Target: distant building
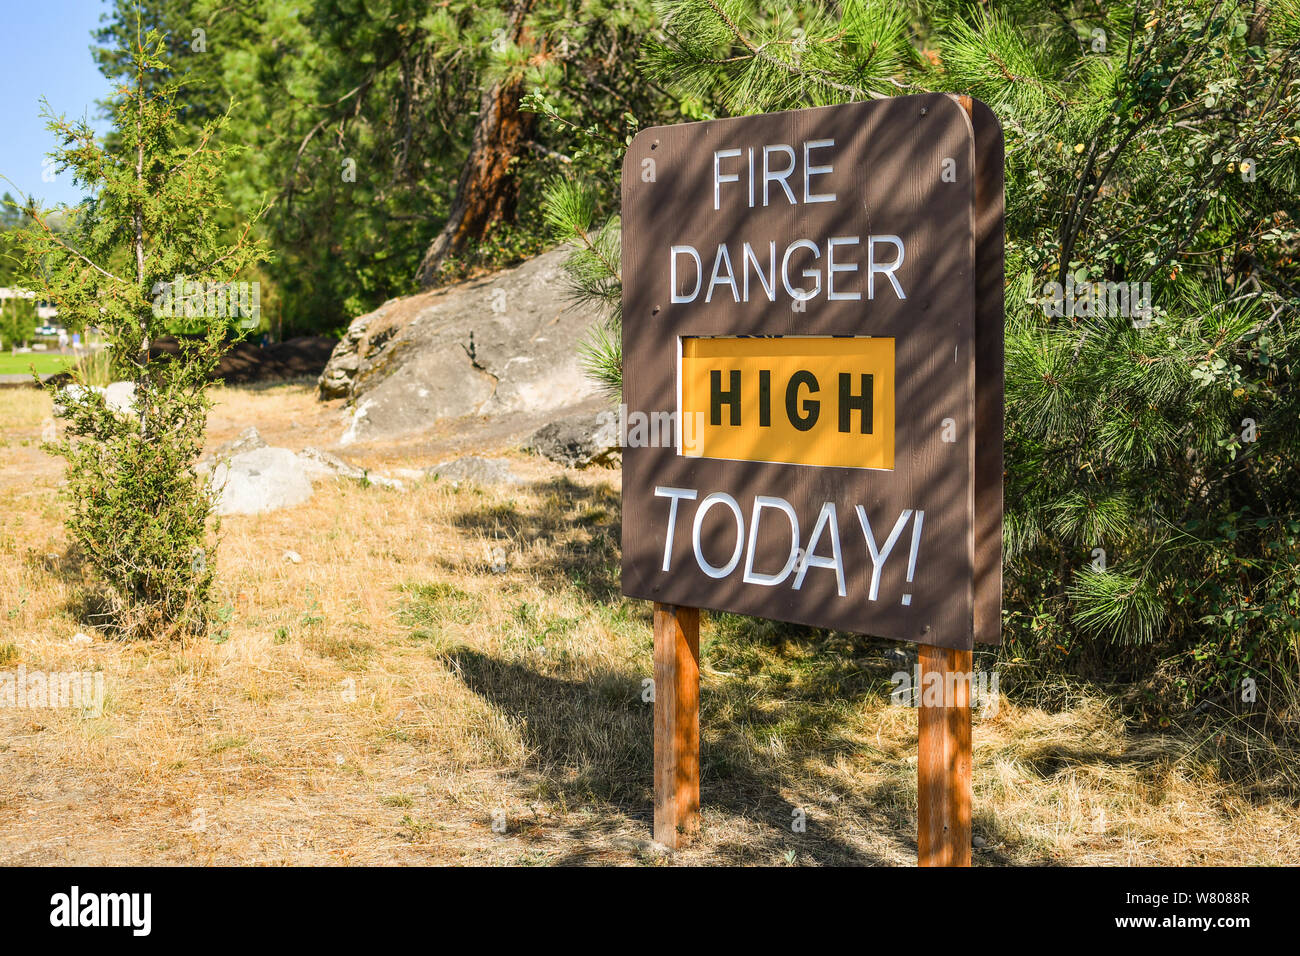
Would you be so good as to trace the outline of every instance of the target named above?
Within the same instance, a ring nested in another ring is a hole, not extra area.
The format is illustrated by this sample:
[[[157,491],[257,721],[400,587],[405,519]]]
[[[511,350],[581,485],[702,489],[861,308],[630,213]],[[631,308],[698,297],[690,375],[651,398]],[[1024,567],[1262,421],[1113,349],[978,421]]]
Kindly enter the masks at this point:
[[[37,294],[33,291],[21,289],[0,287],[0,303],[7,299],[37,299]],[[37,316],[39,320],[47,323],[52,319],[57,318],[58,312],[55,307],[44,302],[37,301]]]

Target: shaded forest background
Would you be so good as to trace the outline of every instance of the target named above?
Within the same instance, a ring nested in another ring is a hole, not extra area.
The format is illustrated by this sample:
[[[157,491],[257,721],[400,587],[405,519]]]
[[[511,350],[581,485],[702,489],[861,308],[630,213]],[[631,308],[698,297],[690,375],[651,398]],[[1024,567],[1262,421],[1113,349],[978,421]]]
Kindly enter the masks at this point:
[[[227,174],[227,198],[234,209],[270,208],[258,227],[276,253],[259,277],[264,323],[273,334],[339,333],[351,319],[390,298],[509,263],[553,245],[539,200],[545,181],[560,172],[604,176],[607,156],[592,149],[592,142],[623,142],[641,117],[680,117],[677,101],[636,77],[637,50],[653,18],[649,3],[424,3],[411,0],[255,0],[232,4],[214,0],[117,0],[109,5],[91,51],[105,76],[120,82],[129,64],[124,56],[140,28],[166,35],[172,77],[183,81],[182,121],[197,134],[210,119],[230,111],[224,138],[245,148]],[[523,105],[535,90],[563,112],[567,122],[544,121]]]

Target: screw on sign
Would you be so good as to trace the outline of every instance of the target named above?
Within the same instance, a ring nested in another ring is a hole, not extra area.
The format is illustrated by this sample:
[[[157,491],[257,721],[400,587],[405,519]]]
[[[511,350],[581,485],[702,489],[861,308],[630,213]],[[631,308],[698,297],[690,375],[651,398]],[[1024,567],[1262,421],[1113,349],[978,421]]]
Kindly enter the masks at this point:
[[[1002,515],[1003,144],[999,125],[987,106],[965,97],[930,94],[644,130],[632,141],[625,159],[622,190],[624,399],[630,414],[672,419],[676,441],[624,450],[623,593],[655,602],[655,839],[673,846],[699,823],[698,610],[703,607],[919,643],[921,673],[939,672],[957,694],[919,711],[918,859],[924,865],[958,865],[970,862],[970,722],[968,681],[973,643],[999,643]]]

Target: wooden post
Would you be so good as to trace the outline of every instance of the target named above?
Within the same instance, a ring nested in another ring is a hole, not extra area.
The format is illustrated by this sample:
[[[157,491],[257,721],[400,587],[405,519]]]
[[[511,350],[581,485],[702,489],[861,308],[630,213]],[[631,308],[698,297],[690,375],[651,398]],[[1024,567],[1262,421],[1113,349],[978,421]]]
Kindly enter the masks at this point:
[[[919,743],[918,764],[918,866],[971,866],[971,727],[969,674],[972,666],[972,651],[921,645],[918,650],[921,682],[918,704]],[[925,706],[928,673],[939,673],[943,680],[944,695],[940,706]]]
[[[699,822],[699,688],[698,609],[655,603],[653,615],[654,645],[654,840],[676,849],[680,835],[697,831]]]

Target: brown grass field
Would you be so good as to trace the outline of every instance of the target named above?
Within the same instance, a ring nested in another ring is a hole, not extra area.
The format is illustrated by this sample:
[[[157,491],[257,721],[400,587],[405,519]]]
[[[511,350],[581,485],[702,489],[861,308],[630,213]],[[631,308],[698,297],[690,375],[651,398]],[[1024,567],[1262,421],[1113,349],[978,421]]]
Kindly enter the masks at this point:
[[[618,575],[619,471],[570,472],[505,447],[476,449],[509,457],[522,483],[492,488],[425,478],[403,492],[349,482],[321,483],[310,503],[266,515],[226,518],[220,530],[218,624],[207,638],[171,643],[110,641],[78,621],[62,523],[61,463],[38,448],[51,403],[39,391],[0,390],[0,670],[103,671],[107,696],[101,716],[72,709],[0,708],[0,864],[766,864],[914,864],[916,712],[890,704],[891,642],[711,614],[702,625],[702,830],[695,842],[671,855],[651,842],[651,705],[642,701],[642,681],[651,675],[650,607],[619,596]],[[1104,696],[1079,689],[1051,712],[1003,697],[995,715],[974,717],[974,798],[977,865],[1298,864],[1300,832],[1294,801],[1221,779],[1193,730],[1138,734]],[[213,446],[255,423],[271,445],[330,447],[343,430],[338,402],[322,406],[306,384],[217,390],[209,437]],[[474,449],[464,434],[398,447],[350,447],[341,453],[373,470],[422,466]],[[790,826],[799,809],[807,815],[806,833]]]

